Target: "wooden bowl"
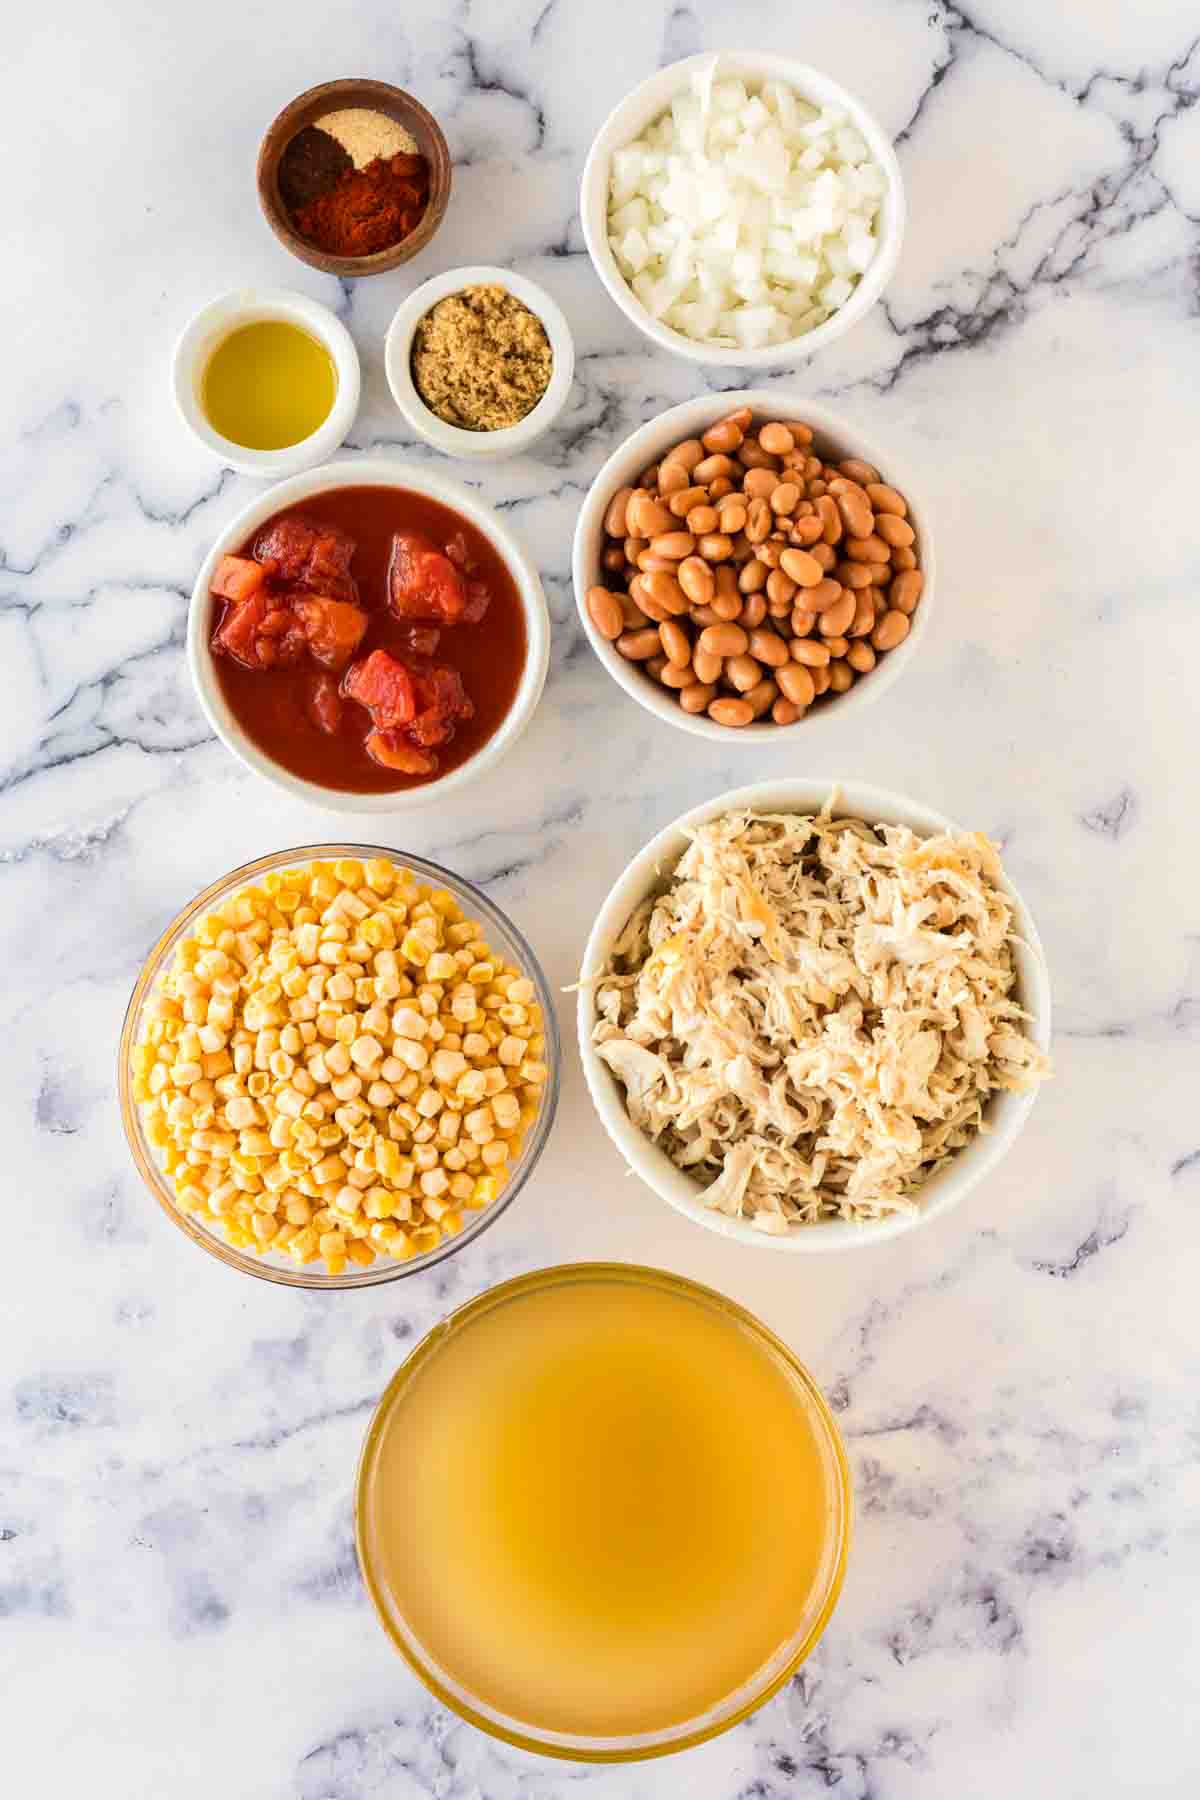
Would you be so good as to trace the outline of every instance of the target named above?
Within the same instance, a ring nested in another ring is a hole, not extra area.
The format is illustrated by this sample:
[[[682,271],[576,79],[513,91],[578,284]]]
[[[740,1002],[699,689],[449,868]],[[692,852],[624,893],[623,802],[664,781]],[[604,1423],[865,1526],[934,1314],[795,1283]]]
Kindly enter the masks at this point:
[[[429,111],[407,92],[381,81],[338,79],[311,88],[290,103],[273,121],[262,140],[257,163],[257,184],[261,207],[276,236],[293,255],[312,267],[343,277],[362,277],[394,269],[414,256],[432,239],[444,215],[451,186],[451,159],[444,135]],[[357,257],[330,255],[314,247],[295,230],[279,192],[278,171],[282,154],[295,134],[331,111],[362,107],[386,114],[410,132],[430,166],[430,193],[425,211],[415,230],[398,244],[373,254]]]

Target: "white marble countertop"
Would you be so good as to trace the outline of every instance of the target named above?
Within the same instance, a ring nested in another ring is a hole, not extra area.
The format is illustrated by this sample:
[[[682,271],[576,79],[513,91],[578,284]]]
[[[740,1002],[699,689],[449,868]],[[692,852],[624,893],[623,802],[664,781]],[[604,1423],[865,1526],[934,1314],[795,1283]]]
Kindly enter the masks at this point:
[[[782,1800],[834,1791],[844,1800],[994,1800],[1193,1795],[1200,1780],[1200,1312],[1194,1300],[1200,1196],[1200,959],[1195,826],[1196,222],[1200,215],[1200,54],[1194,13],[1179,0],[959,7],[860,0],[821,9],[522,0],[486,5],[75,3],[10,26],[6,50],[5,432],[0,470],[0,899],[8,1282],[0,1320],[0,1743],[12,1795],[105,1800],[565,1800]],[[675,1216],[624,1172],[591,1111],[573,1052],[553,1142],[531,1186],[480,1243],[436,1271],[363,1294],[305,1295],[242,1279],[200,1255],[158,1215],[129,1165],[113,1098],[114,1037],[143,952],[179,905],[214,876],[267,849],[355,832],[244,774],[208,732],[191,694],[181,648],[187,595],[204,549],[255,485],[218,469],[181,433],[167,394],[171,342],[198,303],[235,283],[282,282],[337,305],[363,353],[365,402],[352,447],[413,454],[382,379],[382,334],[398,301],[420,278],[461,262],[513,262],[556,294],[578,338],[578,382],[561,428],[532,458],[461,474],[506,511],[541,564],[555,623],[552,675],[534,724],[513,757],[466,796],[378,832],[483,882],[529,934],[556,986],[570,980],[589,919],[619,868],[662,821],[737,780],[794,771],[895,785],[998,838],[1045,936],[1055,986],[1058,1074],[1005,1167],[945,1223],[872,1251],[812,1263],[734,1250]],[[854,1466],[860,1517],[844,1596],[817,1654],[780,1697],[727,1736],[676,1761],[590,1772],[503,1749],[433,1705],[378,1630],[355,1570],[349,1504],[356,1453],[374,1397],[413,1339],[450,1306],[512,1272],[580,1256],[643,1260],[682,1271],[736,1295],[793,1343],[836,1402]],[[592,276],[574,212],[589,137],[612,103],[659,61],[747,41],[800,54],[858,90],[900,142],[912,227],[886,302],[832,350],[786,379],[884,437],[930,493],[943,569],[937,627],[918,664],[862,723],[752,757],[687,740],[641,713],[601,671],[577,626],[569,583],[570,530],[584,488],[623,432],[704,385],[691,367],[648,351]],[[454,200],[437,242],[405,271],[344,287],[290,260],[258,216],[252,170],[261,129],[294,92],[339,73],[379,75],[413,89],[442,119],[456,160]]]

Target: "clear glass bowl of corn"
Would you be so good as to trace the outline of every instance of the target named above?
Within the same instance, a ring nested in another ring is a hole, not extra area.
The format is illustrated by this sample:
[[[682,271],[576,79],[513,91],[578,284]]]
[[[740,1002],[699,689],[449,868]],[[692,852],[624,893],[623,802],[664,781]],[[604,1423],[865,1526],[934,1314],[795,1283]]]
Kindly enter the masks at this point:
[[[298,847],[254,860],[209,886],[176,917],[150,953],[129,1002],[119,1046],[118,1089],[123,1125],[135,1165],[167,1216],[198,1245],[234,1269],[278,1283],[307,1288],[366,1287],[430,1267],[477,1238],[515,1199],[545,1148],[558,1102],[561,1054],[550,989],[532,949],[514,925],[478,888],[434,862],[377,846],[336,843]]]

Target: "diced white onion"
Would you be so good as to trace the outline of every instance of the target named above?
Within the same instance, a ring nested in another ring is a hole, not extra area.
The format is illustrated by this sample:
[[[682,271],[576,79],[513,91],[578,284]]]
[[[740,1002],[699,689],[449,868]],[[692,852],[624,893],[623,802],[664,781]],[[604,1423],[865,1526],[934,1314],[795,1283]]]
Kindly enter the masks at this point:
[[[838,107],[818,107],[781,82],[750,83],[721,77],[718,57],[708,60],[638,140],[613,154],[610,178],[608,236],[620,271],[651,314],[694,341],[751,349],[789,341],[815,328],[845,304],[877,254],[884,178],[860,132]]]

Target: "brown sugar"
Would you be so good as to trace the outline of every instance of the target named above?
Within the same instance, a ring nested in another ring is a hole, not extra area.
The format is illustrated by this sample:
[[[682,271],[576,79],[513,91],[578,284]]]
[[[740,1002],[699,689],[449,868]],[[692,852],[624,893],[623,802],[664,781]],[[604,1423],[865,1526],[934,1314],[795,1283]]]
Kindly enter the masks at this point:
[[[490,431],[512,427],[532,411],[547,390],[553,367],[553,354],[542,322],[516,296],[498,284],[467,287],[442,299],[418,322],[410,361],[414,383],[424,403],[441,421],[472,431]]]

